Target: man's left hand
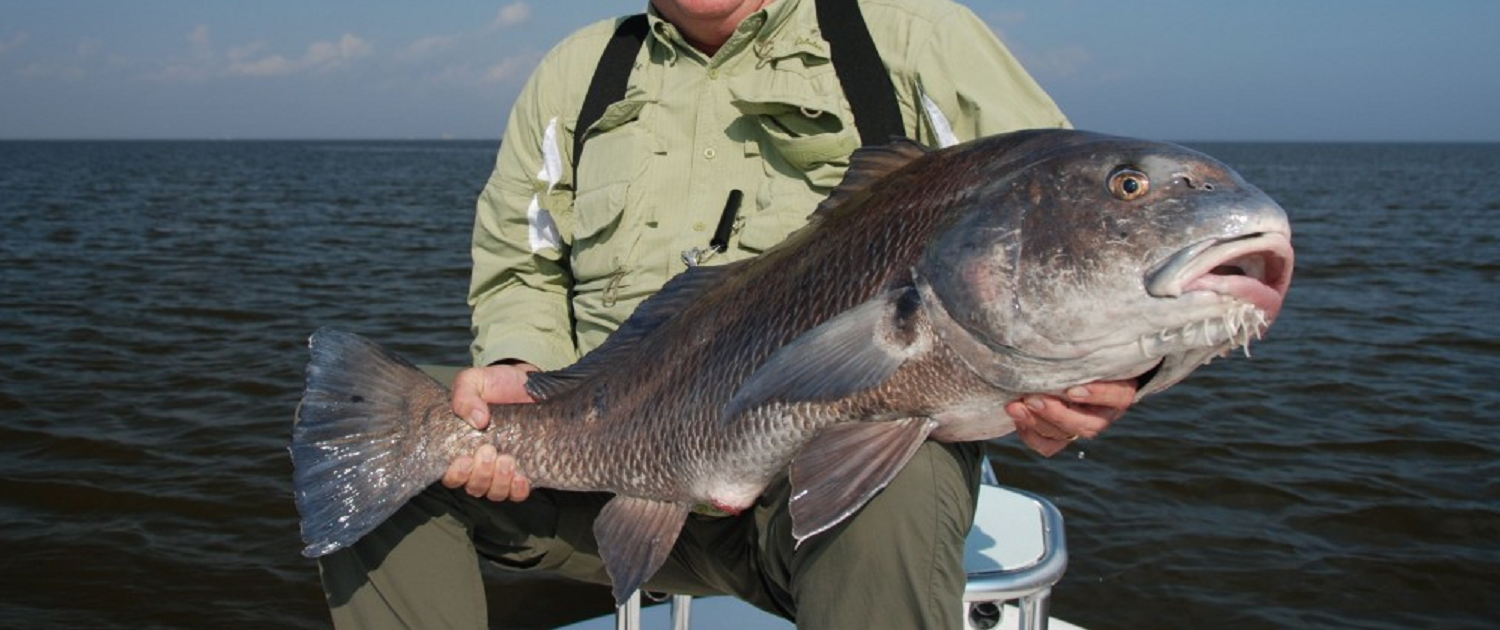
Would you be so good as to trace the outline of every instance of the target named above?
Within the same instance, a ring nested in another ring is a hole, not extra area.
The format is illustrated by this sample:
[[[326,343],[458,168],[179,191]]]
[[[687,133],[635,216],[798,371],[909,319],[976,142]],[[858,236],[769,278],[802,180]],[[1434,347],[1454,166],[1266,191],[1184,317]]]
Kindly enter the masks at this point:
[[[1137,383],[1133,379],[1118,381],[1101,381],[1071,388],[1065,394],[1065,398],[1047,395],[1030,395],[1007,404],[1005,409],[1015,422],[1019,438],[1027,445],[1044,456],[1050,457],[1078,438],[1093,439],[1124,414],[1134,400],[1137,390]]]

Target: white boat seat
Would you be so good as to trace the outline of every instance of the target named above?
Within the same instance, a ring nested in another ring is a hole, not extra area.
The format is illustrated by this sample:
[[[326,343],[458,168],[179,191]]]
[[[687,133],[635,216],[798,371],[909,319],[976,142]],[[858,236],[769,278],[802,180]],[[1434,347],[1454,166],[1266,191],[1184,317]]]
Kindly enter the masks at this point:
[[[996,626],[1000,619],[1000,603],[1015,599],[1020,613],[1018,627],[1027,630],[1045,630],[1048,625],[1048,612],[1051,588],[1062,576],[1067,566],[1066,541],[1061,513],[1050,501],[1028,492],[991,485],[982,485],[974,525],[967,539],[965,553],[965,568],[968,580],[963,598],[965,606],[965,626],[967,630],[987,630]]]

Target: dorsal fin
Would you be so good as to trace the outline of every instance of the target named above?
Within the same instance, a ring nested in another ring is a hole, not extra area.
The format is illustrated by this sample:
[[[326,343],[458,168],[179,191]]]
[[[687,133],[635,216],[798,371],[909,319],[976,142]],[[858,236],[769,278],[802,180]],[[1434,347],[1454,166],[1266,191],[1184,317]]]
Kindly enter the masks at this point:
[[[708,289],[719,285],[747,261],[742,261],[725,265],[693,267],[669,280],[660,291],[642,302],[626,321],[598,347],[571,366],[556,371],[532,374],[526,385],[528,392],[540,400],[547,400],[570,390],[610,365],[624,365],[620,361],[633,353],[636,345],[645,337],[689,306],[697,302]]]
[[[812,217],[819,217],[844,204],[864,191],[874,182],[887,176],[928,153],[929,149],[907,138],[895,137],[888,145],[860,148],[851,155],[849,167],[842,181],[818,207]]]

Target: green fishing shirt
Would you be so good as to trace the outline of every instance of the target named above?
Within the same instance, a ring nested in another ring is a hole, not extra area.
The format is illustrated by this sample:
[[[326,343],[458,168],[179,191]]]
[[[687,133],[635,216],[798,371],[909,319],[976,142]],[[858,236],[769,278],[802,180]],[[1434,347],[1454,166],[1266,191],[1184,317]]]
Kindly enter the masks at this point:
[[[478,201],[472,248],[474,263],[469,299],[473,314],[475,365],[517,358],[549,370],[564,367],[598,345],[642,302],[695,258],[703,264],[720,264],[757,255],[797,229],[842,177],[860,140],[817,23],[813,0],[779,0],[744,20],[720,50],[710,57],[691,47],[674,27],[649,11],[650,33],[637,58],[624,99],[611,105],[592,127],[575,179],[572,150],[576,119],[598,60],[618,21],[611,20],[586,27],[559,44],[540,63],[513,107],[493,172]],[[1066,117],[974,13],[947,0],[863,0],[861,7],[880,55],[892,77],[907,134],[921,144],[939,146],[1018,129],[1069,126]],[[726,251],[703,256],[733,190],[744,194]]]

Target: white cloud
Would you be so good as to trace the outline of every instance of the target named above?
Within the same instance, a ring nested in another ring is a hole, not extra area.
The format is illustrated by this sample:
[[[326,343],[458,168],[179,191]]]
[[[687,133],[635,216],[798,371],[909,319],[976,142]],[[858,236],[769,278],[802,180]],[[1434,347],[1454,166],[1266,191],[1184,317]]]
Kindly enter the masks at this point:
[[[396,53],[398,59],[409,61],[424,58],[449,48],[458,43],[459,38],[455,36],[431,36],[416,40]]]
[[[388,74],[382,79],[381,89],[397,91],[412,90],[455,89],[467,92],[478,90],[487,96],[493,95],[492,89],[498,86],[510,85],[517,86],[524,82],[543,56],[533,50],[498,59],[488,64],[459,61],[446,65],[430,64],[418,74]]]
[[[331,69],[352,60],[370,55],[374,48],[368,43],[355,36],[346,33],[336,42],[317,42],[311,45],[304,58],[304,62],[308,67],[319,70]]]
[[[104,55],[101,43],[95,39],[82,39],[76,45],[71,56],[32,62],[16,69],[16,74],[23,77],[35,79],[48,79],[69,81],[85,79],[94,75],[101,66],[117,67],[124,64],[123,59],[117,55]],[[7,40],[0,40],[0,53],[16,48],[25,43],[27,37],[24,33]]]
[[[236,61],[231,63],[228,70],[230,74],[253,76],[282,76],[295,73],[298,69],[296,63],[282,55],[271,55],[260,59]]]
[[[490,30],[500,29],[520,24],[528,20],[531,15],[531,8],[524,2],[517,1],[504,6],[499,10],[495,18],[490,25]]]
[[[230,48],[227,54],[229,61],[234,62],[244,62],[249,60],[266,47],[266,42],[262,41],[256,41],[247,44]]]
[[[1086,49],[1079,46],[1064,46],[1036,52],[1026,57],[1028,67],[1039,73],[1049,74],[1053,76],[1064,77],[1078,75],[1092,60],[1092,54]]]
[[[210,30],[206,25],[198,24],[186,37],[189,48],[188,56],[184,59],[176,59],[168,62],[159,70],[145,75],[148,80],[169,81],[201,81],[215,74],[217,65]]]
[[[102,44],[96,39],[82,39],[75,48],[75,56],[82,58],[94,56],[102,50]]]
[[[236,76],[276,77],[304,73],[323,73],[343,67],[374,52],[373,46],[361,38],[347,33],[335,40],[319,41],[310,44],[301,55],[291,56],[267,51],[268,45],[263,41],[254,41],[230,47],[223,52],[215,46],[209,27],[199,24],[187,36],[188,51],[187,56],[164,63],[159,70],[145,76],[148,80],[201,82],[215,77]]]
[[[530,55],[522,55],[524,56],[508,57],[488,67],[485,72],[484,80],[488,82],[504,82],[530,70],[535,64],[536,60]]]
[[[190,33],[187,38],[192,50],[195,55],[200,54],[205,54],[211,52],[211,37],[209,29],[206,25],[199,24]]]
[[[252,50],[247,47],[236,48],[227,70],[229,74],[251,76],[283,76],[302,73],[318,73],[331,71],[373,53],[373,46],[356,36],[346,33],[339,40],[314,42],[300,57],[292,58],[277,53],[258,58],[252,58],[258,47]]]
[[[25,32],[19,32],[8,38],[0,37],[0,54],[4,54],[12,50],[18,49],[26,43],[30,36]]]
[[[17,75],[27,78],[63,80],[70,81],[83,79],[89,76],[89,72],[83,67],[73,64],[41,63],[32,63],[16,70]]]

